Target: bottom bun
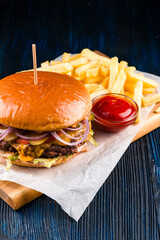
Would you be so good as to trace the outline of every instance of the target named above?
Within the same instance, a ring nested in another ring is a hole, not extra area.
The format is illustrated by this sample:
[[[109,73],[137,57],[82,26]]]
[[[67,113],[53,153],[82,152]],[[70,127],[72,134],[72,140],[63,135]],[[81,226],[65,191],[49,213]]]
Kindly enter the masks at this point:
[[[87,150],[85,143],[84,145],[79,148],[77,153],[76,153],[72,155],[65,156],[61,156],[56,160],[55,160],[50,167],[56,166],[64,163],[77,155],[81,152],[86,152]],[[36,163],[27,161],[29,162],[22,161],[18,159],[14,161],[11,161],[12,163],[13,164],[25,167],[29,167],[38,168],[46,167],[45,164],[46,163],[40,162]],[[11,153],[3,151],[0,151],[0,156],[4,158],[5,160]]]
[[[26,162],[19,160],[15,160],[17,161],[12,161],[12,165],[13,164],[25,167],[30,167],[37,168],[35,167],[40,168],[45,167],[45,164],[43,162],[35,163],[37,164],[30,162]],[[75,153],[75,154],[67,156],[62,156],[57,160],[53,163],[52,163],[51,167],[62,164],[69,160],[79,154],[77,153]]]

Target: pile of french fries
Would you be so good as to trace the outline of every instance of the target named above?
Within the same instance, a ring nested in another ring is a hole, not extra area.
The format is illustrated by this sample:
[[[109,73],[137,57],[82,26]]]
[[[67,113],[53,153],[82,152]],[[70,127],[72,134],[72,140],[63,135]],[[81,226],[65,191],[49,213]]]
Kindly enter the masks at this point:
[[[139,107],[139,114],[137,118],[136,122],[139,122],[141,118],[141,107],[149,106],[155,103],[160,102],[160,93],[156,93],[156,89],[158,86],[158,82],[155,81],[146,77],[141,73],[136,72],[136,68],[132,66],[128,66],[128,63],[125,61],[119,61],[117,57],[108,58],[108,57],[100,55],[88,49],[84,49],[78,54],[72,55],[69,53],[64,53],[61,61],[56,61],[52,60],[41,63],[41,67],[37,70],[43,71],[47,71],[70,75],[83,83],[87,89],[92,99],[99,95],[106,93],[118,93],[123,94],[135,100]],[[157,113],[160,113],[160,109],[156,109]]]

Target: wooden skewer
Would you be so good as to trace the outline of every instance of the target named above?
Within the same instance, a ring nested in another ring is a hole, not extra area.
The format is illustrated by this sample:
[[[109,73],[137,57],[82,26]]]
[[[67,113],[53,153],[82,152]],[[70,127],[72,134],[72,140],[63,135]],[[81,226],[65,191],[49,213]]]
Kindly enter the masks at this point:
[[[36,51],[36,45],[34,44],[32,44],[32,49],[33,61],[34,75],[34,84],[37,85],[38,84],[37,73],[37,66]]]

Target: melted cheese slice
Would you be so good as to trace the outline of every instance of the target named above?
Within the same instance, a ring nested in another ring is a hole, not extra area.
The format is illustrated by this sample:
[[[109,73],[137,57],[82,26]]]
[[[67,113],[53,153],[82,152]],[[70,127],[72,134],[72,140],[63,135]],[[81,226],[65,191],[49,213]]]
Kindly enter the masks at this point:
[[[23,161],[31,161],[35,158],[40,157],[45,149],[49,148],[51,144],[61,145],[62,146],[66,146],[64,145],[66,144],[62,143],[56,139],[49,143],[45,143],[38,145],[34,145],[34,146],[27,144],[12,143],[11,145],[18,151],[20,160]],[[77,131],[66,131],[67,133],[68,134],[73,137],[78,136],[78,134],[82,134],[82,136],[85,130],[85,127]],[[64,134],[60,135],[60,136],[64,141],[69,142],[73,140]],[[88,140],[89,134],[87,138],[86,140]],[[90,124],[90,128],[91,130],[91,126]]]

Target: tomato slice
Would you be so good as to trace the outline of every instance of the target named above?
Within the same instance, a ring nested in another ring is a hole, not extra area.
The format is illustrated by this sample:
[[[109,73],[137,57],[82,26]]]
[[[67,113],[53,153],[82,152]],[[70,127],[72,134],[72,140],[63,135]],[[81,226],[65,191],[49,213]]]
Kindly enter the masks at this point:
[[[25,144],[29,144],[29,142],[25,139],[21,138],[17,138],[15,141],[18,143]]]
[[[49,143],[55,140],[56,139],[52,136],[48,138],[44,143]]]
[[[45,143],[49,143],[55,140],[55,137],[51,136],[45,141]],[[57,133],[60,137],[63,133],[61,132],[57,132]]]

